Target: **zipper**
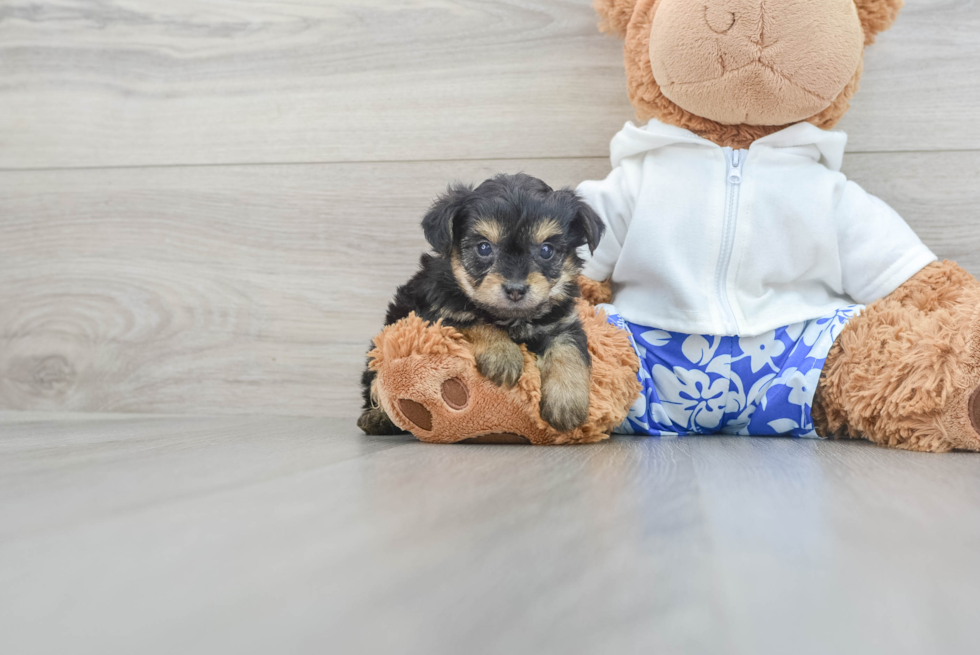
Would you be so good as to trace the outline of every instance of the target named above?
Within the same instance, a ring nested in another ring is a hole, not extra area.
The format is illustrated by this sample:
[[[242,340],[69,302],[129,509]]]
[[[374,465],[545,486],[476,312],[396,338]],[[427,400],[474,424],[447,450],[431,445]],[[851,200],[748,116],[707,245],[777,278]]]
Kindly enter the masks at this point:
[[[722,237],[722,248],[716,275],[716,288],[719,303],[724,311],[725,335],[735,335],[738,331],[737,322],[730,301],[727,288],[728,272],[733,253],[738,216],[739,193],[743,172],[744,162],[748,154],[748,150],[738,150],[724,147],[726,158],[726,201]]]

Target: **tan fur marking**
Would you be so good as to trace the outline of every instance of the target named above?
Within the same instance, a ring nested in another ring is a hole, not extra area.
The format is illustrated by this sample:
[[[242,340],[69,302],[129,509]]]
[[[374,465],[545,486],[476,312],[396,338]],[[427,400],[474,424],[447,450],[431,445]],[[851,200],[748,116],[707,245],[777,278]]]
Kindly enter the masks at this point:
[[[538,243],[542,243],[551,237],[561,234],[562,230],[558,222],[554,218],[549,218],[542,221],[535,227],[533,235],[534,240]]]
[[[451,264],[454,275],[461,287],[468,296],[473,297],[475,293],[475,288],[471,279],[465,269],[460,259],[458,252],[454,252],[451,258]]]
[[[588,416],[590,380],[591,373],[590,368],[573,342],[569,338],[558,337],[537,362],[541,377],[541,415],[551,426],[560,431],[567,431],[582,425]]]
[[[491,242],[495,244],[499,243],[503,237],[504,233],[503,227],[497,220],[486,218],[477,221],[473,227],[473,231],[481,235]]]
[[[552,290],[550,282],[540,272],[534,271],[527,276],[526,281],[529,287],[529,295],[536,300],[547,298]]]
[[[513,342],[503,330],[486,324],[479,324],[461,331],[466,339],[471,343],[478,371],[499,386],[513,387],[523,374],[524,358],[519,346]]]
[[[578,272],[573,262],[567,259],[563,265],[561,274],[557,280],[549,291],[549,297],[555,300],[565,300],[568,296],[567,289],[567,285],[577,278]]]
[[[465,311],[454,311],[440,306],[436,311],[440,318],[463,323],[472,321],[476,318],[473,313]]]
[[[503,304],[504,300],[501,293],[501,288],[504,282],[504,278],[495,272],[488,273],[473,292],[472,297],[479,302],[485,305],[494,306]]]

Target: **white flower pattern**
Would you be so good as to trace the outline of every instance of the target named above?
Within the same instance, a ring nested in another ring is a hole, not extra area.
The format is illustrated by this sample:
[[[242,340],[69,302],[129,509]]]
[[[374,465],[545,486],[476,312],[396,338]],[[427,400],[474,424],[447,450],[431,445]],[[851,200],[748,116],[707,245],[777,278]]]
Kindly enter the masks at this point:
[[[725,411],[727,400],[728,384],[726,380],[717,377],[713,382],[707,374],[697,369],[685,369],[677,367],[671,369],[656,364],[652,371],[652,377],[660,395],[660,404],[672,422],[694,431],[697,427],[712,430],[719,426]]]
[[[630,409],[626,420],[615,432],[656,436],[717,433],[764,435],[787,434],[800,437],[817,437],[810,414],[813,398],[828,351],[848,320],[859,313],[863,307],[857,304],[838,310],[832,315],[788,326],[755,337],[725,337],[681,334],[628,323],[609,305],[603,305],[610,322],[626,330],[642,362],[638,376],[643,388],[641,395]]]
[[[777,358],[784,352],[786,347],[778,338],[775,331],[752,337],[740,337],[738,341],[744,357],[750,357],[752,372],[756,373],[765,366],[772,366],[773,358]]]

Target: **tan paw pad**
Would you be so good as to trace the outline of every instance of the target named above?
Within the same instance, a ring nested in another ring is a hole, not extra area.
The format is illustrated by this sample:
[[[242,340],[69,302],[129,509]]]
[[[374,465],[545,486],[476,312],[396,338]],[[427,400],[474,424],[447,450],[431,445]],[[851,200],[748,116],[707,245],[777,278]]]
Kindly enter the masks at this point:
[[[457,378],[450,378],[443,383],[441,388],[443,401],[451,408],[455,410],[462,410],[467,406],[469,398],[469,393],[467,387]]]
[[[980,386],[970,395],[968,406],[968,414],[974,431],[980,434]]]
[[[428,431],[432,429],[432,414],[422,405],[418,402],[406,399],[398,399],[398,405],[402,412],[413,424],[422,429]]]

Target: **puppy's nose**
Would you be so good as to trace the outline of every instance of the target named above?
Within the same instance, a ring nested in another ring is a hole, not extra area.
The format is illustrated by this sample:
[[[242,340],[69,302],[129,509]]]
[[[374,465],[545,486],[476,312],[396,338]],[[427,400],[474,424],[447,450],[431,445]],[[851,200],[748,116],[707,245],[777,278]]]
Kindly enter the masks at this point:
[[[528,289],[528,285],[519,283],[504,283],[502,286],[506,294],[512,301],[517,302],[521,300],[526,294]]]

